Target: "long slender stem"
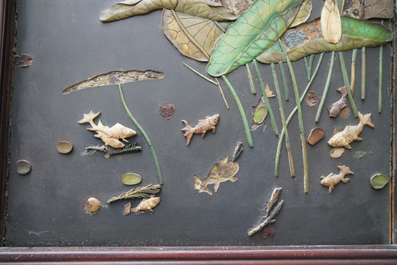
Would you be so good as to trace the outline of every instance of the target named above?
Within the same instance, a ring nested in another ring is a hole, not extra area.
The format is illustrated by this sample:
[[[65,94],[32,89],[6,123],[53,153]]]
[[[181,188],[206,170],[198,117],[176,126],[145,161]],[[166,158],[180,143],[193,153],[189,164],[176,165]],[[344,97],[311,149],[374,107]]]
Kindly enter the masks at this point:
[[[278,64],[279,64],[281,74],[282,78],[283,86],[284,87],[285,99],[287,101],[289,101],[289,93],[287,80],[285,71],[284,67],[283,62],[280,61]]]
[[[292,154],[290,146],[289,136],[285,117],[283,105],[277,75],[275,70],[274,63],[271,63],[271,67],[275,84],[276,91],[277,93],[277,97],[279,105],[280,112],[283,126],[283,130],[285,130],[285,135],[287,152],[289,160],[289,164],[291,176],[295,176],[295,174],[293,160]],[[275,170],[278,170],[278,167],[276,167]],[[276,175],[278,175],[278,172],[275,172]],[[276,161],[277,165],[278,161]]]
[[[252,94],[256,95],[256,91],[254,83],[251,72],[249,66],[248,62],[246,65],[246,67],[248,76],[250,84],[250,86]]]
[[[248,123],[244,110],[238,97],[235,91],[230,83],[227,78],[223,75],[221,76],[228,87],[236,102],[238,106],[243,122],[247,138],[249,145],[252,149],[253,146],[253,143],[249,127]]]
[[[362,60],[361,77],[361,99],[363,100],[365,99],[366,89],[366,49],[364,46],[362,49]]]
[[[227,108],[228,110],[229,108],[229,107],[224,94],[222,88],[218,79],[219,78],[215,78],[217,82],[221,95],[225,104]]]
[[[302,152],[304,171],[304,192],[307,193],[309,192],[308,168],[307,154],[306,147],[306,142],[304,132],[304,127],[301,107],[299,93],[297,84],[293,68],[286,51],[282,44],[280,38],[278,41],[279,45],[283,51],[287,61],[289,68],[293,85],[294,89],[294,93],[298,112],[298,116],[300,135],[301,138]]]
[[[269,115],[270,115],[272,126],[275,134],[278,135],[279,135],[275,120],[271,106],[267,95],[263,81],[261,77],[257,63],[255,59],[254,58],[253,62],[258,78],[265,102],[267,106]]]
[[[150,147],[151,151],[153,155],[157,170],[158,175],[159,177],[160,185],[164,184],[163,183],[160,168],[154,149],[151,142],[149,138],[144,130],[132,115],[127,105],[126,104],[122,90],[120,83],[119,85],[119,89],[122,102],[125,109],[128,115],[138,129],[142,134]]]
[[[310,81],[311,77],[312,70],[312,66],[314,61],[315,54],[311,54],[310,59],[309,65],[310,79],[307,81]]]
[[[315,120],[315,122],[319,122],[321,115],[322,110],[327,96],[330,84],[333,71],[334,63],[335,52],[333,50],[331,57],[331,63],[329,69],[328,75],[326,83],[324,90],[323,96],[322,96],[321,100],[317,113]]]
[[[378,91],[379,89],[378,98],[378,110],[380,114],[382,111],[382,87],[383,69],[383,46],[384,45],[380,46],[379,55],[379,84]]]
[[[309,83],[310,79],[311,73],[309,69],[309,65],[307,61],[307,59],[308,58],[304,57],[304,61],[307,73],[307,78]]]
[[[322,60],[324,56],[324,53],[322,53],[320,57],[315,70],[312,76],[310,81],[307,85],[304,91],[301,96],[300,100],[300,104],[302,103],[309,89],[317,74],[321,64]],[[277,148],[276,157],[276,161],[279,161],[279,158],[281,154],[281,150],[282,144],[284,138],[285,132],[284,128],[281,132]],[[287,119],[286,123],[288,127],[288,125],[292,118],[295,114],[297,110],[297,107],[295,107],[292,111]],[[278,163],[275,164],[276,168],[278,168]],[[278,170],[274,171],[277,172],[278,172]],[[278,176],[277,174],[276,177]]]
[[[357,53],[358,49],[353,49],[352,54],[351,71],[351,78],[350,80],[352,95],[354,95],[356,79],[355,77],[356,63]]]
[[[184,63],[183,63],[185,66],[198,75],[204,79],[216,85],[218,84],[214,81],[208,78],[197,71],[188,65]]]
[[[355,104],[352,94],[350,85],[347,74],[344,60],[342,52],[339,52],[340,63],[342,71],[343,78],[347,89],[349,100],[355,119],[356,118],[358,117],[358,113]]]

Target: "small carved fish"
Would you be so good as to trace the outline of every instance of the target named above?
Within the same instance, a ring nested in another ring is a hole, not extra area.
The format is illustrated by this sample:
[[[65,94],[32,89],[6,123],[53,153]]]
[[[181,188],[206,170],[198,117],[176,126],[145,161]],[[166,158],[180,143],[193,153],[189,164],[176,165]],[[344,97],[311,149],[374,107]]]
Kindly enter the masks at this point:
[[[350,143],[354,141],[359,141],[363,139],[357,136],[362,132],[364,126],[366,125],[372,128],[376,127],[371,123],[371,114],[362,115],[360,112],[358,113],[360,122],[358,125],[354,126],[346,126],[344,130],[338,133],[336,129],[335,132],[334,136],[332,136],[328,142],[329,145],[335,147],[344,147],[348,149],[351,149]]]
[[[155,195],[153,195],[149,198],[146,198],[142,199],[138,206],[134,208],[131,208],[131,202],[130,202],[124,206],[124,210],[123,213],[124,215],[128,215],[129,213],[148,212],[146,211],[153,212],[153,208],[155,208],[160,202],[160,197],[155,197]]]
[[[103,126],[102,121],[101,123],[100,119],[97,126],[93,121],[98,115],[99,117],[100,112],[94,114],[91,110],[89,114],[84,114],[84,118],[77,123],[81,124],[86,123],[91,123],[92,128],[87,128],[87,130],[98,132],[95,137],[99,138],[107,145],[109,145],[114,148],[122,148],[126,145],[118,140],[121,139],[126,142],[129,142],[124,138],[127,138],[136,135],[136,131],[126,127],[118,123],[113,126],[109,128],[108,126]]]
[[[351,179],[347,178],[343,178],[348,174],[354,174],[351,170],[350,172],[350,168],[345,166],[338,166],[340,173],[337,175],[333,174],[335,173],[331,173],[327,176],[321,176],[321,184],[324,186],[329,187],[329,193],[332,193],[333,190],[336,184],[337,184],[341,181],[344,183],[346,183]]]
[[[181,131],[186,133],[184,135],[187,139],[187,144],[185,145],[189,145],[190,142],[193,135],[194,134],[202,134],[202,137],[204,137],[207,131],[212,130],[214,134],[215,132],[217,123],[218,123],[220,117],[218,113],[210,117],[206,115],[205,120],[199,120],[198,124],[193,128],[184,120],[181,121],[184,122],[185,126]]]
[[[214,189],[216,193],[218,189],[220,184],[220,183],[229,180],[232,182],[238,181],[238,178],[233,176],[239,171],[239,166],[238,162],[228,161],[227,162],[228,156],[223,157],[218,164],[214,164],[210,171],[208,175],[204,180],[200,180],[195,174],[195,178],[194,189],[198,189],[200,194],[202,192],[206,192],[212,196],[212,192],[208,189],[207,185],[214,184]]]
[[[338,89],[337,90],[342,96],[339,100],[332,104],[330,110],[328,107],[329,115],[330,117],[335,118],[339,115],[340,111],[346,107],[347,107],[346,100],[347,95],[347,91],[346,86],[345,86]]]

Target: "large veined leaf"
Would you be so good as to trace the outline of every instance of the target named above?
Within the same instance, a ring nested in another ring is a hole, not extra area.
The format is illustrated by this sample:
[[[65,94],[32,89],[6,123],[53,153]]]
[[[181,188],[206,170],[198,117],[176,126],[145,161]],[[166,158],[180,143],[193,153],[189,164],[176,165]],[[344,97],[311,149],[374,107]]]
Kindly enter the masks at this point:
[[[312,8],[313,10],[312,0],[305,0],[302,4],[295,18],[290,27],[295,27],[307,21],[311,14]]]
[[[284,32],[290,25],[295,17],[302,0],[256,0],[247,11],[243,12],[238,18],[227,30],[224,36],[219,39],[216,46],[211,55],[210,61],[207,67],[208,74],[215,76],[220,76],[228,73],[251,61],[274,43]]]
[[[224,29],[215,21],[199,17],[188,15],[170,10],[164,9],[162,15],[162,29],[164,34],[183,55],[199,61],[208,61],[211,53],[214,48],[218,38],[224,34]]]
[[[342,37],[338,44],[330,44],[322,37],[319,19],[301,25],[294,29],[290,29],[283,35],[281,39],[291,61],[296,61],[308,55],[333,51],[344,51],[358,48],[382,45],[392,40],[392,34],[388,29],[381,25],[342,16],[341,18],[342,26]],[[285,63],[286,59],[277,42],[275,44],[259,56],[258,56],[257,60],[263,63],[275,63],[281,61]]]
[[[126,0],[126,1],[117,3],[101,13],[99,19],[103,22],[109,22],[124,19],[132,16],[146,14],[154,10],[161,9],[171,9],[176,11],[185,13],[190,15],[202,17],[218,21],[226,21],[235,20],[236,16],[232,12],[225,8],[222,4],[213,2],[209,0]]]

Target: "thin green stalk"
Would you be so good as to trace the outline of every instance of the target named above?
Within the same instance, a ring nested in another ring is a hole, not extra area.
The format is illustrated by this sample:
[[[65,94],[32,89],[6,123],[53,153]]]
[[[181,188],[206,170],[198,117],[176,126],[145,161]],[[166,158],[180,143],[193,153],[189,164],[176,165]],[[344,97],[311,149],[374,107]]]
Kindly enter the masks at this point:
[[[291,176],[295,176],[295,174],[293,160],[292,154],[290,146],[289,136],[285,117],[283,105],[281,97],[281,94],[278,81],[277,75],[275,70],[274,63],[271,63],[271,67],[275,84],[276,91],[277,93],[277,97],[279,105],[280,112],[283,126],[283,130],[285,130],[285,135],[287,152],[289,160],[289,164]],[[278,166],[274,169],[277,170],[274,174],[278,175]],[[280,162],[276,161],[276,165]]]
[[[350,80],[352,95],[354,95],[355,87],[355,79],[356,81],[355,75],[356,63],[357,53],[358,49],[353,49],[352,54],[351,71],[351,78]]]
[[[383,46],[384,45],[380,46],[379,55],[379,82],[378,105],[378,110],[380,114],[382,111],[382,87],[383,69]]]
[[[246,65],[248,77],[249,78],[250,86],[252,94],[256,95],[256,91],[254,83],[251,72],[249,66],[248,62]]]
[[[322,53],[320,57],[315,70],[312,76],[310,81],[307,85],[304,91],[301,96],[300,100],[300,104],[302,103],[308,91],[318,72],[323,58],[324,57],[324,53]],[[279,158],[281,154],[281,150],[283,139],[284,139],[285,131],[286,130],[282,129],[279,140],[277,148],[276,157],[276,162],[279,161]],[[292,111],[287,119],[286,123],[288,127],[289,122],[291,121],[297,110],[297,107],[295,107]],[[276,168],[278,168],[278,163],[276,163]],[[278,173],[278,170],[274,171]],[[277,174],[276,177],[278,176]]]
[[[358,113],[356,108],[355,103],[353,98],[351,89],[347,74],[344,60],[342,52],[339,52],[339,55],[341,67],[343,77],[348,94],[350,104],[355,118],[359,117],[358,116]]]
[[[221,76],[228,87],[236,102],[242,118],[246,134],[249,145],[252,149],[253,146],[253,143],[249,127],[248,123],[244,110],[238,97],[235,91],[230,83],[227,78],[223,75]]]
[[[159,164],[153,147],[151,142],[149,138],[144,130],[132,115],[127,105],[126,104],[122,90],[120,83],[119,85],[119,89],[122,102],[125,109],[128,115],[138,129],[142,134],[150,147],[156,165],[157,171],[159,177],[160,185],[164,184],[163,183]]]
[[[362,60],[361,77],[361,99],[363,100],[365,99],[366,89],[366,49],[364,46],[362,49]]]
[[[312,71],[312,67],[314,60],[315,54],[311,54],[310,59],[309,66],[310,78],[311,76]],[[311,79],[307,80],[310,81],[310,80]]]
[[[259,69],[256,61],[254,58],[253,62],[258,78],[265,102],[267,106],[269,115],[270,115],[272,125],[274,132],[277,136],[279,135],[275,120],[272,110],[267,94],[265,90],[265,87],[259,71]]]
[[[289,93],[287,80],[285,71],[284,67],[283,62],[280,61],[278,64],[279,64],[281,74],[282,78],[283,86],[284,87],[285,99],[287,101],[289,101]]]
[[[184,63],[182,64],[184,65],[192,71],[204,79],[214,84],[215,85],[216,85],[218,84],[214,81],[208,78],[197,71],[191,67]]]
[[[304,61],[307,72],[307,76],[308,82],[310,81],[310,77],[311,73],[309,69],[309,65],[307,61],[307,59],[308,58],[304,57]]]
[[[323,96],[322,96],[321,100],[317,113],[315,120],[315,122],[319,122],[321,114],[328,92],[330,84],[333,71],[334,63],[335,52],[333,50],[331,57],[331,63],[329,69],[328,75],[326,83],[324,90]]]
[[[306,142],[304,132],[304,127],[301,107],[299,93],[297,84],[293,68],[286,51],[282,44],[280,38],[278,41],[279,45],[283,51],[287,61],[287,63],[289,67],[291,77],[293,85],[297,108],[298,112],[298,116],[300,135],[301,138],[302,152],[304,171],[304,192],[307,193],[309,192],[308,168],[307,154],[306,147]]]

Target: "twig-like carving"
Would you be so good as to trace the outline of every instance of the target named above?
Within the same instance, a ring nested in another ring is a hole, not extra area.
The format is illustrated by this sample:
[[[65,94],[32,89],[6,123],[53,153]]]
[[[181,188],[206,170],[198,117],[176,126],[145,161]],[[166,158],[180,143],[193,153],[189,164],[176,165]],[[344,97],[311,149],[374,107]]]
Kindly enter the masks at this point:
[[[144,198],[149,198],[151,195],[159,193],[161,188],[161,185],[155,185],[151,184],[144,187],[138,187],[125,192],[116,197],[114,197],[108,200],[107,203],[112,203],[112,202],[124,199]]]

